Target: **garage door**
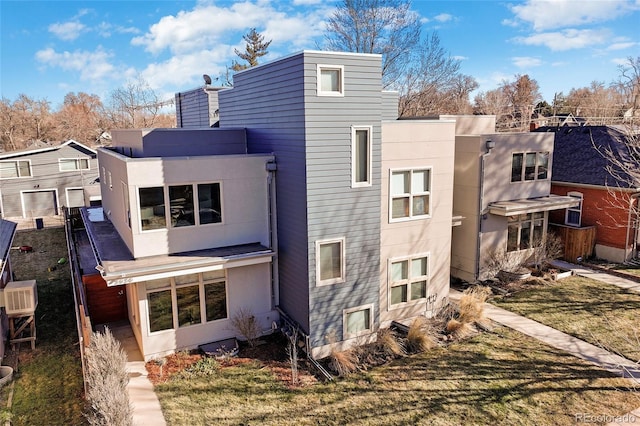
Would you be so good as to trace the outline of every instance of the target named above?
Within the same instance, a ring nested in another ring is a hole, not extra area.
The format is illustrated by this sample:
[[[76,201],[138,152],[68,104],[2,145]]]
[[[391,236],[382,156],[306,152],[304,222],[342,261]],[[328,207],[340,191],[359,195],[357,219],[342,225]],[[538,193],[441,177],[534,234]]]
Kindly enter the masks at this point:
[[[84,192],[82,188],[77,188],[75,189],[66,189],[67,193],[68,207],[84,207]]]
[[[47,191],[25,192],[22,193],[24,209],[24,217],[36,217],[54,215],[58,214],[55,191]]]

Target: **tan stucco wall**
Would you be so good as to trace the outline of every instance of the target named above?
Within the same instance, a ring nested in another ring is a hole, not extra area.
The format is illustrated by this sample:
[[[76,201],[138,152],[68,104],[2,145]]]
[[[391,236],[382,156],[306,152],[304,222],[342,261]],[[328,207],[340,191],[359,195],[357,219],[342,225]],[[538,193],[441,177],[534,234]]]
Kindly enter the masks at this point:
[[[453,172],[455,123],[451,121],[410,121],[382,122],[382,219],[381,224],[380,319],[381,327],[388,326],[392,320],[402,321],[418,315],[431,315],[435,309],[441,306],[449,291],[450,249],[453,200]],[[423,168],[430,167],[432,171],[431,188],[431,217],[406,221],[389,223],[389,181],[391,169]],[[388,267],[390,259],[401,258],[421,254],[429,254],[430,279],[428,285],[428,294],[438,297],[433,304],[422,302],[398,308],[389,309],[388,297],[389,289]]]

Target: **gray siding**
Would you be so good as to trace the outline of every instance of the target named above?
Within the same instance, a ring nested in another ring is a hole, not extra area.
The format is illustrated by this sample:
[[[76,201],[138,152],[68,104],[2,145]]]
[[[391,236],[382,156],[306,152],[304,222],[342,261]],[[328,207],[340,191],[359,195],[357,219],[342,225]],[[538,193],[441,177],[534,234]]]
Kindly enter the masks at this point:
[[[175,97],[176,107],[176,123],[178,128],[188,128],[209,127],[218,121],[218,92],[219,88],[202,87],[184,92],[176,93]]]
[[[67,206],[65,188],[72,187],[77,188],[92,183],[99,176],[96,155],[74,144],[69,144],[56,149],[32,153],[26,152],[19,155],[0,159],[0,161],[30,160],[32,177],[23,178],[5,179],[0,180],[0,191],[2,211],[2,217],[23,217],[21,191],[34,191],[57,190],[56,207]],[[89,158],[90,170],[59,171],[59,162],[57,161],[62,158]],[[25,217],[43,216],[43,211],[39,210],[32,212],[24,212]]]
[[[382,94],[383,109],[382,110],[382,120],[386,121],[393,120],[397,120],[398,118],[399,92],[395,91],[383,91]]]
[[[278,166],[276,181],[280,306],[302,326],[305,332],[309,332],[308,312],[309,306],[307,256],[306,187],[304,129],[303,63],[302,57],[292,57],[275,63],[238,73],[234,77],[234,89],[220,92],[220,128],[246,126],[249,153],[275,153]]]
[[[379,257],[380,243],[380,182],[382,97],[380,56],[374,55],[331,54],[324,52],[305,52],[284,59],[239,73],[234,76],[235,89],[220,93],[221,127],[246,125],[249,152],[274,152],[278,163],[277,184],[280,301],[281,307],[310,333],[313,348],[327,343],[326,335],[333,332],[338,340],[342,340],[343,310],[371,303],[375,306],[374,319],[378,318]],[[346,283],[316,287],[315,243],[319,240],[344,237],[346,249]],[[372,126],[373,186],[361,188],[351,188],[351,129],[353,125]],[[344,65],[345,97],[317,96],[317,64]]]

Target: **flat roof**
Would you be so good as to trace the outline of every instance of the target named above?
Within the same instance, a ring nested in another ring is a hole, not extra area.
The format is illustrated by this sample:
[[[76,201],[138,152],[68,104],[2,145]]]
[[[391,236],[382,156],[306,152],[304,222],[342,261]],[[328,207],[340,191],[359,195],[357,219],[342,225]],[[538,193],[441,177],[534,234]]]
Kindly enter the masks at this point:
[[[105,215],[101,207],[85,207],[80,210],[90,244],[97,261],[96,270],[100,272],[108,285],[120,285],[165,277],[225,268],[227,267],[269,262],[274,254],[273,250],[257,242],[163,255],[152,256],[135,259],[111,222]]]
[[[552,194],[548,196],[508,201],[493,202],[489,206],[489,212],[496,215],[503,216],[510,216],[561,209],[578,206],[581,200],[575,197],[555,195]]]

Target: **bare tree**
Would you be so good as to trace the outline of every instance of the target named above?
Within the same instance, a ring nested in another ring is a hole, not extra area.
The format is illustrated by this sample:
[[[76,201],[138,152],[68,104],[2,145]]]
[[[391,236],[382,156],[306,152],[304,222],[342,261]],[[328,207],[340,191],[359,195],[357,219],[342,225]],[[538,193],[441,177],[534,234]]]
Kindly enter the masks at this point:
[[[123,87],[113,90],[109,97],[107,112],[108,117],[112,128],[147,128],[156,126],[156,122],[161,112],[161,108],[172,103],[172,101],[161,101],[157,94],[140,75],[136,80],[130,81]]]
[[[65,96],[63,104],[58,111],[53,115],[56,122],[56,133],[60,140],[65,140],[72,139],[85,144],[93,144],[100,135],[106,130],[107,122],[105,115],[104,107],[100,98],[94,94],[89,94],[82,92],[75,93],[71,92]]]
[[[4,149],[9,151],[23,149],[27,147],[32,143],[39,141],[49,142],[54,139],[53,131],[54,127],[49,108],[49,102],[43,99],[41,100],[33,99],[21,93],[14,102],[6,98],[2,98],[0,105],[0,140]]]
[[[247,34],[243,35],[243,39],[246,43],[244,52],[234,49],[235,54],[241,59],[247,62],[247,64],[242,64],[234,61],[231,67],[232,71],[240,71],[248,68],[257,66],[259,58],[268,54],[268,48],[272,42],[272,40],[265,42],[263,35],[257,32],[255,28],[252,28]]]
[[[619,66],[620,75],[615,85],[624,96],[626,104],[629,108],[632,108],[632,116],[637,117],[640,113],[640,56],[634,58],[628,56],[626,64]]]
[[[394,0],[343,0],[337,7],[334,13],[328,20],[325,36],[325,49],[329,50],[365,53],[374,53],[382,55],[382,70],[383,86],[387,88],[395,85],[408,67],[412,52],[419,43],[421,30],[418,14],[412,11],[410,1]]]

